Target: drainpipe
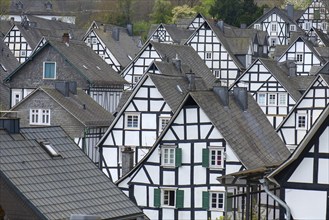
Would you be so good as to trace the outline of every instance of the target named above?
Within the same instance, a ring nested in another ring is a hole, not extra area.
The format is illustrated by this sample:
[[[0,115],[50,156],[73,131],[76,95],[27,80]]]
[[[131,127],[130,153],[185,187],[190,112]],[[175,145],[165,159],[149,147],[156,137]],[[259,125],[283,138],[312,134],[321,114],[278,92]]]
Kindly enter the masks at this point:
[[[285,208],[287,217],[287,218],[285,219],[290,220],[291,212],[290,214],[290,209],[287,204],[278,197],[271,192],[270,191],[268,187],[267,182],[265,179],[260,179],[259,181],[263,186],[266,193],[277,202],[282,206]]]

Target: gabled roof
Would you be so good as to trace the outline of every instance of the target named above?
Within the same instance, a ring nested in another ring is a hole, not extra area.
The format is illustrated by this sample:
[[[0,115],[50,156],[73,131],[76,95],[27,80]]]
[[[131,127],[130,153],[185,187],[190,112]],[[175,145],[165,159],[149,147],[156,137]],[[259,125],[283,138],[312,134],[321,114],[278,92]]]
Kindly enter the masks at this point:
[[[280,165],[280,166],[267,176],[267,178],[276,183],[279,185],[280,184],[276,181],[275,177],[282,172],[290,165],[300,157],[301,157],[303,152],[309,145],[309,143],[316,133],[324,123],[328,124],[329,112],[329,105],[327,105],[327,106],[323,111],[311,129],[306,135],[300,143],[296,149],[290,157]]]
[[[129,36],[127,28],[125,28],[109,24],[100,23],[101,22],[93,22],[94,25],[95,23],[97,28],[90,28],[85,35],[84,38],[85,40],[87,36],[93,30],[97,35],[104,43],[106,47],[110,50],[113,55],[123,67],[127,66],[140,50],[139,45],[140,41],[141,41],[140,37],[133,36]],[[119,30],[119,39],[117,40],[113,38],[113,33],[114,29]]]
[[[11,21],[3,20],[0,19],[0,40],[6,35],[8,31],[12,28],[13,24]]]
[[[329,38],[328,34],[323,33],[323,31],[321,31],[321,30],[314,27],[312,27],[309,31],[309,32],[314,31],[316,34],[320,39],[326,47],[329,47]]]
[[[241,110],[240,103],[239,105],[232,94],[229,94],[229,105],[224,107],[218,95],[217,95],[211,90],[205,91],[196,91],[188,93],[165,129],[158,138],[149,152],[132,170],[115,183],[118,184],[135,172],[140,169],[144,161],[146,161],[157,147],[170,128],[171,124],[173,123],[183,107],[194,101],[205,113],[227,142],[238,157],[243,165],[248,169],[252,169],[260,167],[279,164],[287,158],[291,154],[274,130],[264,114],[250,94],[248,97],[248,109],[245,111]]]
[[[8,81],[29,62],[33,62],[33,58],[39,54],[44,48],[48,47],[52,47],[74,68],[89,82],[94,85],[100,86],[123,85],[128,83],[108,65],[104,61],[101,57],[100,57],[89,47],[83,42],[79,41],[70,41],[69,44],[63,43],[61,40],[53,38],[48,40],[42,47],[33,54],[31,56],[26,62],[22,64],[4,80]]]
[[[46,127],[38,128],[21,128],[20,134],[16,134],[15,138],[3,130],[0,130],[0,176],[10,187],[14,189],[18,197],[25,202],[26,206],[38,213],[40,219],[69,219],[72,214],[86,214],[99,216],[103,219],[115,219],[136,218],[143,215],[142,211],[108,179],[82,151],[64,131],[59,127]],[[47,142],[62,156],[54,158],[49,155],[39,142],[42,140]]]
[[[25,102],[29,102],[29,100],[33,99],[33,96],[39,92],[43,92],[56,102],[70,114],[79,121],[85,126],[90,127],[100,127],[109,126],[111,121],[114,119],[113,115],[107,111],[90,97],[86,92],[81,89],[77,88],[77,94],[73,94],[70,92],[68,97],[66,97],[60,92],[54,88],[44,87],[40,87],[35,90],[20,102],[11,109],[14,110],[18,108],[21,104]]]
[[[13,70],[19,66],[19,63],[7,46],[1,39],[0,42],[0,80],[2,84],[3,79],[9,75]]]
[[[157,24],[159,25],[153,24],[155,25],[152,25],[149,31],[148,37],[151,39],[150,37],[154,34],[156,30],[160,28],[164,28],[168,33],[174,42],[175,43],[180,44],[190,37],[193,32],[194,31],[185,28],[181,28],[174,24]]]

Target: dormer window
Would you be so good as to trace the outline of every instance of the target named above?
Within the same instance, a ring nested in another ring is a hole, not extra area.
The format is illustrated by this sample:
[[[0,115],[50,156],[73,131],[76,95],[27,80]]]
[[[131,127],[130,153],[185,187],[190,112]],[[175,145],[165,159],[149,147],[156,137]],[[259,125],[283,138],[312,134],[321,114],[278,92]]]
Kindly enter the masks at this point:
[[[46,79],[56,79],[56,62],[46,61],[45,63],[44,61],[43,70],[43,78]]]
[[[276,33],[278,31],[277,28],[277,23],[271,23],[271,31],[272,33]]]
[[[296,25],[290,25],[290,31],[296,31]]]

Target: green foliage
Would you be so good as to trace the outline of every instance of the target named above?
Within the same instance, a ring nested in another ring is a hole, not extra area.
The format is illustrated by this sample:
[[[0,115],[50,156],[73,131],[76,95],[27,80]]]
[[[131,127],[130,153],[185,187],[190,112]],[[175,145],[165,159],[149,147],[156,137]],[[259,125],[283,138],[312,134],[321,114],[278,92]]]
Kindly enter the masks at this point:
[[[285,0],[282,6],[283,9],[287,4],[293,4],[295,9],[303,9],[303,10],[307,8],[312,2],[312,0]]]
[[[5,14],[6,14],[9,9],[10,4],[10,0],[0,0],[0,17]]]
[[[163,23],[170,23],[171,21],[172,15],[172,11],[173,7],[170,1],[164,0],[156,0],[153,9],[153,13],[150,14],[151,22],[152,23],[156,24]]]
[[[133,10],[134,7],[133,6],[135,2],[135,0],[120,0],[119,3],[119,8],[120,14],[117,19],[117,22],[121,24],[126,24],[131,23],[131,18],[133,14],[134,11]]]
[[[209,11],[210,15],[215,18],[218,19],[224,20],[225,23],[235,26],[240,26],[240,24],[244,24],[249,25],[255,20],[262,15],[263,11],[263,8],[267,6],[259,7],[254,3],[254,0],[215,0],[215,1],[214,5],[212,5]]]
[[[150,28],[151,23],[146,21],[140,21],[135,23],[134,24],[134,29],[133,29],[135,37],[136,36],[141,36],[141,37],[144,43],[147,39],[147,35]]]
[[[196,11],[192,8],[187,5],[182,5],[184,6],[177,6],[172,9],[172,23],[175,23],[178,19],[187,18],[191,18],[195,16],[196,15]]]
[[[203,16],[207,17],[211,17],[209,13],[211,7],[215,4],[215,0],[200,0],[200,4],[195,6],[194,9],[197,13],[201,13]]]

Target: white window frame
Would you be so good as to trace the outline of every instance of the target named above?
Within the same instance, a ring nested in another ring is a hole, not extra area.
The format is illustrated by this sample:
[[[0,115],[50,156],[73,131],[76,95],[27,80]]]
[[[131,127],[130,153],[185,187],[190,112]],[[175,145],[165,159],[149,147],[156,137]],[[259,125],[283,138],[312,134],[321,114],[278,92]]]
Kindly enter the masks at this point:
[[[289,30],[292,31],[296,31],[296,25],[291,24],[289,27]]]
[[[265,93],[257,93],[257,102],[259,105],[260,106],[266,106],[267,94]],[[261,96],[263,96],[263,102],[261,102],[261,98],[262,100]]]
[[[209,168],[214,169],[223,169],[224,167],[224,160],[225,162],[224,153],[224,148],[222,147],[213,146],[209,146]],[[215,162],[216,164],[213,164],[213,159],[212,161],[213,152],[215,157]],[[218,157],[219,155],[221,159],[220,161],[220,165],[217,164],[218,161]],[[221,153],[218,153],[219,152]]]
[[[275,93],[268,93],[267,96],[267,100],[268,106],[276,106],[277,102],[277,94]],[[274,96],[274,99],[271,99],[271,96]],[[271,101],[274,100],[274,103]]]
[[[36,109],[30,109],[30,117],[29,121],[30,125],[50,125],[51,114],[50,109],[40,109],[34,108]]]
[[[307,114],[305,113],[298,113],[296,116],[296,129],[301,130],[306,130],[307,128],[307,122],[308,124],[307,119]],[[300,126],[300,118],[303,117],[304,119],[304,126]]]
[[[25,50],[21,50],[20,53],[21,58],[22,57],[26,57],[27,55],[27,51]]]
[[[278,93],[278,105],[281,106],[287,106],[287,101],[288,103],[287,97],[288,99],[287,93]]]
[[[22,100],[22,91],[12,91],[12,106],[10,107],[14,106]],[[17,99],[16,96],[16,95],[18,95]]]
[[[328,27],[328,23],[324,21],[325,22],[322,22],[321,26],[323,31],[327,31]]]
[[[304,29],[306,30],[310,30],[312,27],[312,22],[308,21],[307,20],[304,24]]]
[[[255,44],[254,42],[253,46],[254,52],[258,52],[258,44]]]
[[[220,78],[220,71],[221,70],[217,69],[212,70],[214,71],[214,75],[216,78]]]
[[[159,132],[162,132],[163,130],[169,122],[171,118],[171,116],[169,115],[160,115],[159,120]],[[163,122],[167,121],[166,122],[166,123]]]
[[[171,208],[175,208],[176,206],[176,196],[177,196],[176,194],[177,188],[161,188],[161,207]],[[174,196],[173,200],[173,204],[170,204],[170,194],[167,200],[166,198],[165,200],[166,192],[173,192]]]
[[[52,61],[46,61],[44,62],[43,63],[43,79],[50,80],[56,79],[57,75],[57,70],[56,72],[57,66],[56,62]],[[46,64],[54,64],[54,77],[52,78],[46,78],[45,75],[45,70]]]
[[[91,39],[91,43],[92,45],[96,45],[98,42],[98,41],[96,37],[92,37]]]
[[[140,113],[126,113],[125,116],[125,128],[128,129],[132,130],[136,130],[140,128]],[[137,126],[134,126],[134,121],[137,117]],[[130,123],[127,123],[131,120],[132,120],[131,126],[130,127]],[[131,119],[129,118],[132,117]]]
[[[225,209],[225,197],[226,195],[224,191],[209,191],[209,208],[210,210],[219,211],[224,211]],[[221,202],[220,200],[218,196],[218,195],[222,195]],[[213,195],[216,195],[215,200],[214,202],[213,200]],[[214,203],[216,207],[213,207]]]
[[[267,46],[264,45],[263,48],[263,54],[267,54],[268,52],[268,50]]]
[[[166,145],[163,145],[161,148],[161,165],[165,167],[175,167],[176,160],[175,155],[176,157],[176,146],[174,145],[170,146]]]
[[[254,29],[259,30],[261,30],[261,25],[259,24],[254,24]]]
[[[301,64],[299,63],[303,63],[304,58],[304,54],[302,53],[296,53],[295,58],[295,62]]]
[[[211,60],[213,56],[212,57],[212,52],[208,51],[206,51],[205,54],[205,59],[207,60]]]
[[[136,84],[139,82],[142,76],[140,75],[134,75],[133,78],[133,83]]]
[[[273,33],[277,33],[278,31],[278,23],[276,22],[272,22],[270,25],[270,29],[271,27],[270,32]]]

